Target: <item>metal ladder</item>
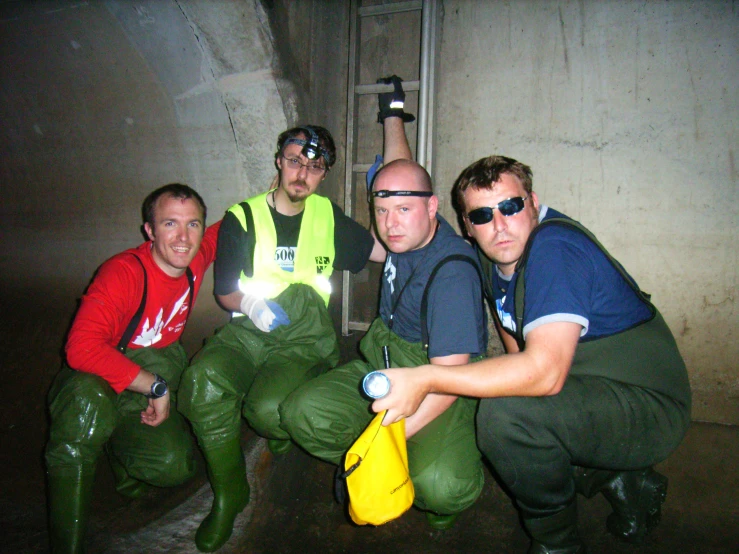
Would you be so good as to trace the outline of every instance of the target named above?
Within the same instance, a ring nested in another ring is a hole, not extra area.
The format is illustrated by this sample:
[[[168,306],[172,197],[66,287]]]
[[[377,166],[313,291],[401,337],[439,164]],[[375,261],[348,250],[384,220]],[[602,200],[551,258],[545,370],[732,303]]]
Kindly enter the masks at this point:
[[[371,84],[361,84],[360,68],[362,39],[361,31],[364,18],[388,17],[413,11],[420,19],[420,32],[418,80],[409,80],[402,82],[406,93],[418,91],[416,152],[416,161],[432,173],[432,154],[434,81],[436,61],[438,18],[437,0],[419,0],[391,2],[381,4],[352,0],[350,22],[347,102],[346,156],[344,210],[347,215],[355,218],[355,197],[360,181],[364,191],[364,180],[372,163],[358,161],[358,135],[362,124],[378,125],[374,118],[358,118],[360,97],[371,95],[376,107],[375,94],[392,91],[392,85],[375,84],[374,79],[386,75],[375,75]],[[342,333],[345,337],[355,330],[366,331],[371,323],[352,318],[356,277],[348,271],[343,271],[341,316],[342,320]],[[405,105],[409,106],[407,97]]]

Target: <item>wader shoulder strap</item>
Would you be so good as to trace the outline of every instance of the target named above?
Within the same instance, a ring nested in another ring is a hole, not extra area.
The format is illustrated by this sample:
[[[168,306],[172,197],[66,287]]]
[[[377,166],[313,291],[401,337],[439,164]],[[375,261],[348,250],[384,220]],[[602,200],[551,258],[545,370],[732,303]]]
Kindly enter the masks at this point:
[[[141,266],[143,273],[143,279],[144,285],[142,297],[138,308],[128,325],[121,338],[116,348],[121,352],[126,353],[126,348],[132,337],[143,315],[145,307],[147,295],[147,283],[148,279],[146,270],[142,262],[138,256],[133,255]]]
[[[482,273],[481,279],[483,287],[483,292],[492,313],[495,314],[495,304],[493,294],[492,275],[495,270],[495,267],[493,263],[484,253],[479,247],[478,245],[475,245]]]
[[[252,278],[254,273],[254,255],[257,237],[252,210],[248,202],[244,201],[239,204],[243,210],[246,224],[245,232],[251,233],[251,240],[247,239],[247,250],[245,258],[251,262],[248,266],[248,271],[244,272],[244,275],[249,278]]]
[[[482,281],[479,268],[475,260],[468,256],[460,254],[453,254],[443,259],[435,266],[430,275],[423,293],[421,305],[421,322],[422,344],[424,351],[428,352],[429,338],[427,323],[428,295],[432,283],[438,271],[447,263],[453,261],[459,261],[469,263],[475,270]]]
[[[515,310],[516,328],[515,337],[520,350],[524,350],[523,327],[525,284],[524,275],[529,254],[535,237],[545,227],[557,225],[577,230],[587,237],[604,255],[642,302],[646,304],[654,316],[656,309],[651,302],[651,295],[642,291],[619,263],[606,249],[590,231],[579,223],[573,220],[562,218],[553,218],[540,223],[530,235],[521,257],[516,264],[515,272],[518,273],[515,290]]]
[[[121,352],[125,354],[127,346],[140,322],[144,312],[147,298],[147,284],[148,278],[146,270],[143,264],[138,256],[134,256],[141,266],[143,272],[144,282],[144,287],[142,297],[138,308],[128,325],[121,338],[116,348]],[[189,319],[193,307],[194,289],[194,276],[190,267],[185,268],[189,286],[189,301],[187,318]]]
[[[186,269],[186,274],[189,286],[188,305],[188,310],[187,317],[184,323],[186,323],[189,317],[192,312],[194,299],[194,276],[190,267],[188,266]]]

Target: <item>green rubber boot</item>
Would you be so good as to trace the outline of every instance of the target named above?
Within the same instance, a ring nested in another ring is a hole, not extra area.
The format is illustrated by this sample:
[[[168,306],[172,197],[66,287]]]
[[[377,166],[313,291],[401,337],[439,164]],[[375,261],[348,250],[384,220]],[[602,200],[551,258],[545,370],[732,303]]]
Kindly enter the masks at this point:
[[[116,484],[115,488],[118,493],[128,498],[135,499],[140,498],[151,486],[130,476],[121,462],[118,460],[109,447],[106,447],[106,451],[115,479]]]
[[[292,446],[292,441],[288,439],[289,440],[273,439],[268,439],[268,447],[271,452],[275,455],[281,455],[286,453],[291,450]]]
[[[94,481],[94,468],[66,468],[62,471],[55,469],[48,471],[49,516],[50,532],[49,530],[50,550],[53,554],[75,554],[84,552],[84,542]]]
[[[197,548],[203,552],[214,552],[223,546],[231,536],[235,518],[247,505],[249,501],[250,491],[246,476],[246,467],[243,453],[239,440],[235,439],[225,444],[203,450],[210,482],[214,495],[214,499],[211,511],[198,528],[195,539]]]
[[[439,530],[447,530],[453,527],[458,517],[459,513],[441,515],[430,512],[426,512],[427,524],[434,529]]]

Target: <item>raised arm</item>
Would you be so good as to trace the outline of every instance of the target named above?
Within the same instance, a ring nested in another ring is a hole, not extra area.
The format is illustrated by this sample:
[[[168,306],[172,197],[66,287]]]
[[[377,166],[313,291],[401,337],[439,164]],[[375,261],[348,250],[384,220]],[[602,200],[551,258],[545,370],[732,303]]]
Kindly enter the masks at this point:
[[[398,159],[412,159],[412,154],[405,133],[404,124],[415,120],[414,115],[404,112],[405,94],[402,87],[402,81],[397,75],[378,79],[378,83],[393,85],[394,91],[378,94],[378,122],[383,123],[383,134],[384,140],[383,157],[386,164]]]

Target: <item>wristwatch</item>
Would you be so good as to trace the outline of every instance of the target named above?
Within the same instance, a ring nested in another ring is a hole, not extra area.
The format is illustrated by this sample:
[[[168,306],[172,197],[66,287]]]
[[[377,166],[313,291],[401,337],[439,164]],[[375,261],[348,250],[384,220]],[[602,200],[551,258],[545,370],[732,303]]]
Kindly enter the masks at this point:
[[[145,395],[148,399],[155,399],[159,398],[163,396],[168,393],[168,388],[166,380],[159,375],[154,373],[155,380],[152,384],[150,393]]]

